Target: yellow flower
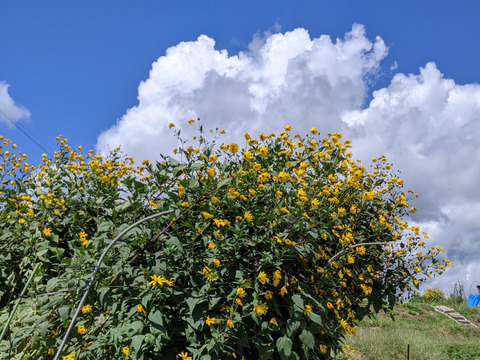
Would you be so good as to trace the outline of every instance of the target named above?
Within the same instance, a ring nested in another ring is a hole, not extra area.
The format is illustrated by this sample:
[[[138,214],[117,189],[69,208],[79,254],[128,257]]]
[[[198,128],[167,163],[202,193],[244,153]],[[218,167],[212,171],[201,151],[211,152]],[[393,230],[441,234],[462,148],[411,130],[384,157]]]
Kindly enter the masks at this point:
[[[281,279],[281,272],[278,270],[274,272],[273,277],[273,284],[275,287],[278,286],[279,283]]]
[[[286,286],[283,286],[280,291],[279,293],[282,297],[286,294],[288,293]]]
[[[208,326],[209,326],[220,323],[220,320],[219,320],[214,317],[210,318],[208,315],[206,320],[207,321],[205,321]]]
[[[154,286],[158,283],[161,284],[161,277],[155,276],[157,275],[153,275],[149,277],[153,280],[149,282],[148,285]]]
[[[88,235],[83,231],[82,231],[78,234],[80,238],[81,243],[82,242],[86,241]]]
[[[327,346],[325,345],[319,345],[319,348],[322,353],[327,353]]]
[[[257,305],[256,303],[254,307],[254,312],[259,316],[261,316],[267,313],[268,309],[268,308],[265,304],[260,301]]]
[[[285,131],[288,131],[286,132],[291,131],[291,126],[289,125],[285,125]]]
[[[50,236],[52,232],[51,229],[47,228],[44,228],[43,231],[42,231],[45,236]]]
[[[230,221],[229,221],[225,219],[226,220],[217,219],[213,219],[214,224],[219,228],[221,227],[228,226],[231,224]]]
[[[146,312],[142,305],[143,304],[137,304],[137,312],[146,314]]]
[[[187,356],[189,355],[188,352],[182,352],[177,355],[183,360],[192,360],[192,357],[191,356]]]
[[[261,284],[265,284],[267,280],[267,276],[265,272],[261,271],[263,272],[260,272],[258,276],[258,280]]]
[[[216,246],[212,241],[208,244],[208,248],[210,249],[214,249]]]
[[[18,223],[23,224],[25,221],[25,219],[21,218],[18,220]]]
[[[175,281],[171,279],[169,280],[163,279],[163,283],[166,284],[166,285],[171,287],[175,285],[174,284]]]
[[[226,305],[222,305],[220,309],[220,311],[230,312],[230,306]]]
[[[247,295],[246,294],[245,290],[241,287],[239,288],[237,288],[236,293],[239,296],[237,297],[243,298]]]
[[[307,304],[306,303],[304,312],[305,316],[308,312],[312,312],[313,310],[311,305],[310,304]]]
[[[316,133],[317,135],[317,130],[318,132],[317,128],[313,127],[310,129],[310,132],[315,135]]]
[[[91,306],[89,305],[85,305],[83,306],[82,306],[81,310],[83,314],[86,314],[91,312],[92,310]]]
[[[149,282],[148,285],[154,286],[157,284],[162,285],[173,286],[175,281],[173,280],[168,280],[160,276],[159,276],[154,275],[149,277],[153,280]]]
[[[268,289],[265,293],[265,298],[268,299],[272,299],[273,297],[273,293],[269,290]]]
[[[81,335],[86,333],[86,330],[84,325],[79,325],[77,329],[78,334],[80,334]]]
[[[226,323],[229,328],[233,328],[234,326],[233,321],[230,319],[228,319]]]
[[[130,356],[130,351],[129,347],[123,347],[122,351],[125,356],[128,357]]]
[[[189,207],[190,206],[188,202],[182,202],[180,205],[180,206],[185,207]]]
[[[226,145],[228,146],[228,150],[234,154],[238,151],[239,147],[236,143],[231,143],[233,144]]]
[[[281,213],[282,212],[286,214],[289,214],[290,213],[288,209],[284,207],[282,207],[281,209]]]
[[[50,355],[54,355],[55,352],[53,347],[51,347],[47,350],[47,354]]]
[[[278,326],[278,324],[275,318],[271,318],[270,323],[274,325],[274,326]]]
[[[203,213],[202,211],[202,216],[206,219],[213,218],[213,215],[209,213],[204,211]]]
[[[192,119],[191,119],[187,121],[189,122],[188,123],[191,125],[196,121]]]
[[[176,126],[175,125],[174,123],[169,123],[169,125],[168,125],[170,129]]]
[[[158,206],[153,200],[149,199],[149,205],[154,208],[157,209],[158,207]]]
[[[206,171],[210,178],[213,178],[214,177],[216,172],[214,168],[209,168],[211,169],[207,169]]]
[[[264,146],[260,146],[259,145],[258,150],[260,154],[260,155],[264,156],[264,157],[268,155],[268,147]]]
[[[66,356],[62,356],[62,360],[74,360],[74,358],[75,354],[73,353]]]
[[[238,305],[243,306],[243,304],[241,300],[242,299],[236,298],[235,300]]]
[[[244,216],[244,218],[248,221],[253,221],[253,217],[251,213],[249,211],[245,211]]]
[[[214,265],[218,267],[220,265],[220,261],[217,259],[213,259],[213,261],[212,261]]]
[[[203,275],[207,278],[208,281],[213,282],[219,279],[219,275],[213,272],[209,267],[205,266],[202,271]]]

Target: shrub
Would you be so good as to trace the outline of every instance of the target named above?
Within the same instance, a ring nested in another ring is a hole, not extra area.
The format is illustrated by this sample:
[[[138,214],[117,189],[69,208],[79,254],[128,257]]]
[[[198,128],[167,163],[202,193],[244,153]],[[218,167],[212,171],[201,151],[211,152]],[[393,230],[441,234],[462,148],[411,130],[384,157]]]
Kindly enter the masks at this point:
[[[3,140],[1,176],[1,203],[0,302],[3,313],[9,311],[35,263],[42,265],[28,294],[51,293],[45,296],[24,299],[10,328],[11,341],[0,344],[3,353],[28,354],[33,357],[50,358],[57,349],[101,252],[127,226],[142,218],[164,210],[174,210],[171,214],[141,224],[115,245],[106,257],[64,352],[66,359],[112,358],[151,359],[299,358],[326,359],[339,350],[345,334],[355,332],[354,325],[365,315],[392,307],[399,293],[412,291],[427,277],[441,273],[445,268],[436,258],[441,248],[427,248],[418,227],[407,225],[404,218],[416,209],[408,205],[408,197],[414,193],[402,191],[403,181],[394,173],[384,157],[376,158],[368,169],[352,158],[350,140],[341,141],[341,134],[335,133],[322,140],[314,127],[307,136],[291,135],[289,125],[279,134],[261,134],[255,139],[246,134],[243,150],[236,144],[218,144],[222,131],[208,141],[201,125],[195,147],[182,140],[172,124],[181,146],[174,150],[175,157],[163,156],[160,162],[143,161],[138,167],[117,149],[107,158],[70,148],[66,139],[58,138],[60,149],[51,160],[45,154],[39,167],[28,166],[24,153],[13,154],[9,140]]]
[[[433,303],[441,301],[446,300],[446,295],[443,289],[436,287],[432,287],[434,288],[427,287],[422,297],[425,303]]]

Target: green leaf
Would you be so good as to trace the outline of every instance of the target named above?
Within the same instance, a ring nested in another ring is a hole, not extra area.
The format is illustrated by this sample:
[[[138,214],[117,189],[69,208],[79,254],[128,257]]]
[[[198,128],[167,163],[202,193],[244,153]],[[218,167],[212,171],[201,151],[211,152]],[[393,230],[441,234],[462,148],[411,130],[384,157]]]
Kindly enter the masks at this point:
[[[252,343],[258,350],[258,359],[261,360],[265,360],[270,359],[274,352],[274,348],[268,343],[263,343],[261,339],[257,337],[252,339]]]
[[[116,206],[114,210],[115,211],[118,213],[126,212],[128,210],[132,207],[132,203],[128,201],[126,202],[125,202]]]
[[[130,337],[134,334],[140,332],[143,328],[143,323],[140,321],[134,321],[134,322],[125,327],[125,330]]]
[[[288,336],[292,337],[295,332],[297,331],[301,324],[296,318],[289,318],[286,323],[286,327],[287,333]]]
[[[311,349],[313,349],[315,345],[315,340],[311,332],[305,329],[304,329],[300,335],[299,337],[302,343],[306,346]]]
[[[303,311],[304,309],[304,304],[302,299],[300,295],[296,294],[292,295],[291,298],[292,300],[296,306],[297,307]]]
[[[172,171],[172,175],[176,177],[176,176],[186,168],[186,165],[182,164],[183,165],[176,166]]]
[[[163,326],[163,318],[161,313],[157,310],[148,314],[148,319],[155,324],[162,326]]]
[[[113,224],[111,221],[101,221],[97,228],[97,235],[100,234],[110,232],[112,228]]]
[[[233,180],[229,177],[225,178],[218,182],[217,187],[217,189],[219,189],[225,186],[231,182]]]
[[[287,359],[289,358],[292,352],[292,346],[293,344],[290,338],[286,336],[282,336],[284,337],[279,338],[276,343],[276,347],[282,359]]]
[[[47,334],[49,322],[47,321],[45,321],[37,325],[37,329],[41,337],[45,337]]]
[[[195,178],[191,178],[189,182],[188,188],[189,187],[191,189],[197,188],[200,184],[198,180]]]
[[[323,323],[322,318],[318,315],[312,312],[307,312],[307,317],[314,322],[319,325],[323,325]]]
[[[139,354],[140,350],[141,350],[141,346],[143,342],[145,336],[143,335],[136,335],[132,338],[131,347],[135,354]]]
[[[70,308],[67,306],[61,306],[63,307],[59,307],[58,310],[60,316],[63,321],[65,321],[69,316]]]
[[[182,246],[178,238],[176,237],[170,237],[165,241],[165,245],[169,246],[173,246],[181,253],[185,252],[184,251]]]

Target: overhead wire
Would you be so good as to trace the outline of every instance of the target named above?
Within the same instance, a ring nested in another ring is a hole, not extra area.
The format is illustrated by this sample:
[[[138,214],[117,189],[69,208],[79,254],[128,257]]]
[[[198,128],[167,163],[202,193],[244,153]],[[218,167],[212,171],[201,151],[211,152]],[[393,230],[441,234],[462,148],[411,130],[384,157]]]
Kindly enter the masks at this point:
[[[19,130],[29,139],[46,153],[52,157],[54,157],[53,156],[50,151],[49,151],[42,145],[36,140],[29,134],[28,134],[26,130],[22,129],[12,118],[1,109],[0,110],[0,114],[7,120],[11,123]],[[47,146],[49,145],[44,145]]]

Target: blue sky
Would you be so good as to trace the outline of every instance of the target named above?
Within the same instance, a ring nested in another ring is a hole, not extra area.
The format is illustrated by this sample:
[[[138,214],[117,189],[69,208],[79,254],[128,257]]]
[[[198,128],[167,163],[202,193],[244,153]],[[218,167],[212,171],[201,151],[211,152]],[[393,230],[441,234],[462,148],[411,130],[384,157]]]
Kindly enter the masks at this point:
[[[291,123],[301,130],[318,123],[321,130],[339,129],[352,137],[357,156],[365,160],[384,152],[402,170],[407,184],[420,193],[416,219],[448,252],[457,267],[436,283],[446,288],[459,277],[468,287],[480,270],[475,249],[480,249],[480,193],[478,189],[480,158],[477,136],[480,132],[480,68],[478,64],[480,49],[480,1],[466,0],[461,2],[432,0],[374,1],[343,0],[331,1],[229,1],[166,1],[150,0],[128,1],[0,0],[0,109],[51,152],[55,150],[55,137],[62,133],[73,145],[105,152],[108,146],[122,145],[126,152],[139,157],[152,157],[169,149],[167,122],[185,123],[186,118],[200,116],[208,125],[224,124],[234,137],[245,129],[275,130],[275,123]],[[44,151],[0,116],[0,133],[17,143],[20,150],[30,155],[30,162],[37,162]]]
[[[19,123],[53,148],[55,136],[61,133],[76,144],[93,147],[99,133],[112,125],[130,107],[136,104],[137,85],[148,76],[152,62],[165,53],[166,49],[181,42],[194,40],[202,33],[215,39],[217,49],[227,49],[231,55],[245,49],[254,35],[271,29],[278,23],[282,32],[304,27],[313,36],[328,34],[333,38],[340,37],[356,22],[365,25],[368,37],[381,36],[389,48],[389,54],[382,64],[384,77],[371,88],[376,88],[388,81],[390,76],[389,67],[396,61],[399,72],[412,73],[429,61],[435,61],[439,69],[458,83],[480,82],[480,68],[478,64],[480,29],[480,3],[476,1],[455,2],[451,1],[251,1],[107,1],[24,1],[0,0],[0,79],[11,85],[9,91],[12,98],[31,112],[31,122]],[[1,130],[33,154],[42,152],[22,134],[2,126]]]

